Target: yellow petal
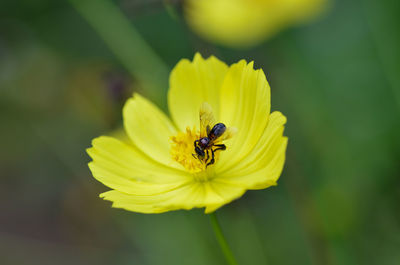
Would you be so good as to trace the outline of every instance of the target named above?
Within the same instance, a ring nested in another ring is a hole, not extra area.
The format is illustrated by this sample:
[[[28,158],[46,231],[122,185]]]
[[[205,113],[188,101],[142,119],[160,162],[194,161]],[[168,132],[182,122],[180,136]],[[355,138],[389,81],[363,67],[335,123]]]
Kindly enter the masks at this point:
[[[262,70],[253,70],[253,63],[248,64],[243,60],[238,63],[230,67],[223,84],[221,91],[220,108],[220,120],[229,127],[235,127],[237,131],[236,135],[226,143],[227,147],[226,151],[221,152],[220,159],[215,166],[217,172],[222,172],[233,165],[237,164],[242,159],[247,156],[256,145],[264,131],[267,124],[270,111],[270,87]]]
[[[186,59],[181,60],[172,71],[170,77],[170,87],[168,95],[168,102],[170,113],[175,123],[182,132],[188,127],[193,128],[193,126],[199,127],[199,111],[202,103],[206,102],[211,105],[217,120],[219,116],[218,112],[219,108],[220,88],[228,68],[226,64],[212,56],[204,60],[198,52],[194,57],[193,62]]]
[[[141,213],[161,213],[173,210],[176,210],[174,209],[163,208],[157,207],[150,202],[146,203],[140,203],[136,201],[132,201],[132,195],[131,195],[114,190],[113,190],[100,194],[100,197],[106,200],[113,202],[112,207],[117,208],[121,208],[130,211]]]
[[[92,147],[87,150],[93,161],[88,164],[94,177],[105,185],[111,188],[122,192],[139,195],[149,195],[172,190],[177,188],[192,180],[191,176],[182,171],[170,168],[156,162],[146,156],[132,145],[127,144],[112,137],[102,136],[93,140]]]
[[[247,188],[248,189],[261,189],[275,184],[281,173],[285,159],[285,154],[287,143],[287,138],[283,136],[284,125],[286,122],[286,117],[279,112],[273,112],[270,117],[268,124],[262,136],[252,152],[237,164],[225,171],[219,174],[218,179],[221,182],[227,183]]]
[[[170,191],[150,196],[139,196],[116,191],[109,191],[100,195],[106,200],[109,200],[113,202],[113,207],[118,208],[123,208],[130,211],[145,213],[158,213],[180,209],[184,209],[188,210],[197,207],[204,207],[204,196],[195,183],[191,183],[180,188]]]
[[[177,168],[182,168],[181,165],[172,160],[170,153],[170,137],[177,133],[176,129],[166,115],[162,112],[154,105],[146,99],[136,93],[132,98],[127,101],[124,107],[123,112],[124,126],[126,132],[133,143],[137,147],[147,155],[156,161],[165,165]]]
[[[237,185],[232,185],[223,181],[220,181],[219,178],[214,178],[210,183],[211,186],[212,184],[212,189],[217,193],[224,199],[223,201],[219,203],[211,204],[206,205],[205,213],[207,214],[213,212],[224,205],[229,203],[234,200],[237,199],[243,195],[246,191],[246,189]]]
[[[113,207],[119,208],[123,208],[130,211],[145,213],[158,213],[181,209],[189,210],[193,208],[199,208],[213,206],[221,206],[239,197],[244,193],[244,189],[239,187],[224,184],[222,185],[217,182],[192,182],[175,189],[162,193],[149,196],[139,196],[117,191],[109,191],[100,195],[105,199],[113,202]]]
[[[231,176],[221,177],[221,181],[231,185],[235,184],[241,187],[245,187],[248,189],[264,189],[268,187],[276,185],[276,181],[277,181],[282,171],[284,165],[285,159],[285,154],[287,143],[287,138],[283,137],[281,141],[277,143],[279,147],[273,157],[270,161],[266,161],[266,166],[254,172],[250,173],[246,175]]]

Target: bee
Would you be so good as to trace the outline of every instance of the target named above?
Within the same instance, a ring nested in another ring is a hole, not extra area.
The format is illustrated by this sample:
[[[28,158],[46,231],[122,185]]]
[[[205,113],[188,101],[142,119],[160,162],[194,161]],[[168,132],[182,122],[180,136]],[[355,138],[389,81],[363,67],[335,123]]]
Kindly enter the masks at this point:
[[[215,123],[215,119],[210,105],[207,103],[203,103],[200,109],[200,139],[194,140],[194,148],[195,154],[192,154],[194,157],[202,161],[206,164],[206,167],[215,163],[215,151],[221,151],[226,150],[226,145],[221,142],[228,139],[234,134],[234,128],[227,128],[225,124],[221,123]]]

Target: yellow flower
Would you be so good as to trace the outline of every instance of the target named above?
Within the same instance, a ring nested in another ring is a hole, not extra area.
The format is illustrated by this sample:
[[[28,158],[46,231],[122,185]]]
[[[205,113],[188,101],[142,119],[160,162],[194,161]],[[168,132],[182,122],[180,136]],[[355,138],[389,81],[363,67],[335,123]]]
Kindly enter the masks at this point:
[[[224,45],[235,47],[242,47],[254,45],[271,36],[288,26],[307,22],[323,11],[326,6],[327,0],[187,0],[185,8],[186,18],[191,27],[199,34],[205,38]]]
[[[188,210],[197,207],[206,207],[205,212],[209,213],[243,195],[246,190],[263,189],[276,184],[284,164],[287,139],[283,134],[286,118],[279,112],[270,113],[270,89],[263,71],[253,69],[253,64],[242,60],[235,64],[228,66],[213,56],[205,60],[196,53],[193,62],[184,59],[179,62],[170,75],[170,87],[168,95],[168,101],[171,119],[150,102],[137,94],[127,101],[123,111],[124,127],[130,141],[126,142],[110,137],[102,136],[93,140],[92,147],[87,150],[93,161],[89,163],[90,170],[96,179],[112,189],[100,195],[104,199],[112,201],[114,207],[142,213],[159,213],[173,210],[184,209]],[[205,148],[195,141],[208,136],[208,140],[214,140],[214,146]],[[223,123],[226,127],[219,125],[213,130],[215,123]],[[212,150],[215,150],[214,163],[212,163]],[[226,145],[226,150],[222,150],[222,145]],[[195,145],[201,150],[196,152]]]

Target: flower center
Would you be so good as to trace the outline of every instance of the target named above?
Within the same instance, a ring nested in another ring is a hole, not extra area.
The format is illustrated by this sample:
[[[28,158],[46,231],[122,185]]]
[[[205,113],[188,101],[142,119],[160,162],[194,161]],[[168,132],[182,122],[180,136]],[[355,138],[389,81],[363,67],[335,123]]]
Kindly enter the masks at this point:
[[[200,139],[200,133],[195,128],[191,129],[187,127],[185,132],[180,132],[176,135],[171,137],[171,154],[173,159],[185,167],[189,172],[193,173],[197,173],[206,170],[206,163],[205,158],[203,159],[198,156],[195,151],[195,144],[194,146],[195,141]],[[216,162],[219,156],[216,152],[214,160],[215,159]]]
[[[211,106],[207,102],[203,102],[199,110],[200,128],[198,132],[195,127],[193,128],[187,127],[185,132],[180,132],[176,135],[171,137],[171,154],[173,159],[182,165],[191,173],[199,173],[205,171],[207,167],[212,165],[218,161],[220,152],[226,150],[227,147],[222,142],[232,137],[236,131],[236,129],[232,127],[226,127],[226,125],[220,122],[216,123]],[[208,170],[206,175],[210,173]]]

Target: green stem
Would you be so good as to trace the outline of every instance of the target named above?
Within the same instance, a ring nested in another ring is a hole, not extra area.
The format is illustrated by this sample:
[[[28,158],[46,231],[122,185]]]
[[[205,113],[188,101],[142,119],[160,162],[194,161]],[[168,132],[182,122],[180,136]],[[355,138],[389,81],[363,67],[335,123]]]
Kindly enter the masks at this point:
[[[168,83],[169,70],[165,64],[151,48],[141,36],[132,24],[112,1],[108,0],[69,0],[74,7],[99,35],[119,60],[126,68],[140,83],[144,87],[148,97],[155,101],[160,105],[164,106],[164,93],[166,88]]]
[[[211,222],[215,235],[223,253],[229,265],[238,265],[238,264],[235,259],[223,234],[219,223],[217,217],[215,213],[209,214]]]

